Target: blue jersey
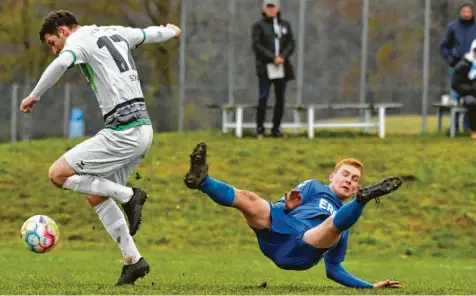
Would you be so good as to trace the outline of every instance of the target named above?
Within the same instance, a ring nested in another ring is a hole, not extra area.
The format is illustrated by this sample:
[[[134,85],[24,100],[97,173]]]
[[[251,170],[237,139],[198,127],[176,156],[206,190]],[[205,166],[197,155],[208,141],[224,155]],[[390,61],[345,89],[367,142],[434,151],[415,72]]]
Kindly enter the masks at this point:
[[[313,218],[317,216],[330,216],[343,206],[343,203],[331,189],[328,185],[324,185],[315,179],[311,179],[303,182],[294,188],[300,190],[302,197],[301,205],[291,212],[289,214],[297,219],[306,219]],[[277,202],[280,203],[284,203],[284,196]]]
[[[316,180],[312,179],[303,182],[294,188],[299,190],[302,197],[301,204],[295,209],[288,213],[284,213],[285,201],[284,196],[272,206],[272,216],[281,216],[282,219],[272,219],[272,224],[271,229],[279,233],[290,234],[294,234],[300,236],[306,231],[318,225],[325,219],[333,214],[343,206],[343,202],[337,197],[327,185],[324,185]]]

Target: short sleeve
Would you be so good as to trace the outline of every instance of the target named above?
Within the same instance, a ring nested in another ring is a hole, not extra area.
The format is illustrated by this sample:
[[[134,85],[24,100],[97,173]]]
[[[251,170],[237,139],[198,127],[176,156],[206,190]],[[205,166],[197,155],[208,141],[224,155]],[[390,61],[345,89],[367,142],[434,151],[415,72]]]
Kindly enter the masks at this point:
[[[117,26],[112,27],[126,40],[129,46],[129,49],[134,49],[140,45],[145,42],[146,35],[143,29],[127,27]]]
[[[78,35],[73,34],[67,39],[64,47],[60,54],[71,54],[73,57],[73,64],[75,65],[88,63],[87,46],[87,42],[83,42],[80,38],[80,36]]]
[[[294,188],[299,190],[302,196],[302,199],[301,204],[305,204],[316,192],[317,181],[313,179],[309,180],[307,180],[301,183],[297,186]]]

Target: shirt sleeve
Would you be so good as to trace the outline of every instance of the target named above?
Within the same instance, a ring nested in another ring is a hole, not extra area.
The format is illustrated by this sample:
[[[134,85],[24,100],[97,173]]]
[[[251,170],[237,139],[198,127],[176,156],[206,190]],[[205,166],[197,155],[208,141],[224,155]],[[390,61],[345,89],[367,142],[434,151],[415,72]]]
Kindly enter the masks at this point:
[[[137,28],[126,27],[118,26],[114,26],[114,27],[121,36],[124,37],[129,45],[129,49],[134,49],[145,41],[145,33],[143,29]]]
[[[73,61],[72,65],[74,65],[88,63],[88,56],[87,52],[88,52],[87,46],[88,46],[86,41],[81,41],[80,36],[74,35],[72,35],[67,39],[64,47],[60,54],[60,56],[68,53],[73,56]]]
[[[313,179],[309,180],[307,180],[294,187],[294,189],[298,189],[300,192],[302,197],[301,204],[301,205],[306,203],[315,192],[316,184],[317,181]],[[285,199],[283,195],[274,205],[277,207],[285,208]]]
[[[303,204],[307,203],[316,192],[317,182],[316,180],[312,179],[303,182],[294,188],[299,190],[301,194],[302,198],[301,204]]]
[[[41,96],[59,80],[59,79],[74,62],[73,54],[62,54],[52,62],[45,70],[37,84],[33,90],[30,94],[29,97],[33,99],[39,100]]]
[[[348,272],[343,268],[342,263],[344,260],[347,248],[348,235],[348,231],[345,231],[337,245],[328,252],[325,256],[325,262],[326,274],[328,278],[338,283],[347,287],[358,288],[373,288],[372,284],[364,281],[354,276]]]
[[[115,29],[127,40],[130,49],[138,48],[137,47],[142,44],[164,42],[169,40],[175,37],[175,31],[171,29],[167,28],[163,26],[151,26],[143,29],[139,28],[124,27],[120,26],[115,26]]]

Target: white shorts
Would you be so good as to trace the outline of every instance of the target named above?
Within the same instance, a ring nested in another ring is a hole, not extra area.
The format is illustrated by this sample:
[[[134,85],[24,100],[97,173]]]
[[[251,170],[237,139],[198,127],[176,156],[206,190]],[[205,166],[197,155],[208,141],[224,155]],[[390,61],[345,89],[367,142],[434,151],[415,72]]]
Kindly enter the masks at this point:
[[[103,176],[109,180],[122,185],[126,185],[127,181],[134,170],[150,149],[153,138],[153,129],[151,125],[143,125],[121,131],[117,131],[109,129],[104,129],[99,132],[93,137],[77,145],[63,155],[66,160],[69,164],[77,173]]]

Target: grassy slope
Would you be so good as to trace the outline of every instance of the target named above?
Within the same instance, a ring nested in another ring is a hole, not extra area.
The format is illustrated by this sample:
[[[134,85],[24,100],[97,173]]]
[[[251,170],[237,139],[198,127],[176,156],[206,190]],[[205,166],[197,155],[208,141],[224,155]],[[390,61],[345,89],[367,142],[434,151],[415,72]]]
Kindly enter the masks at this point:
[[[151,197],[145,209],[145,222],[137,239],[139,246],[151,249],[196,251],[206,249],[255,249],[255,239],[238,212],[215,205],[199,193],[187,190],[181,180],[188,167],[188,154],[196,142],[203,139],[209,143],[210,167],[211,174],[238,187],[254,191],[266,199],[277,200],[284,191],[310,177],[325,181],[335,162],[344,157],[351,156],[361,158],[367,167],[363,185],[376,181],[384,175],[402,175],[409,179],[399,191],[384,199],[380,205],[370,204],[358,224],[352,231],[350,242],[369,252],[405,254],[426,254],[435,256],[462,255],[474,256],[476,244],[474,240],[476,219],[474,212],[476,202],[474,190],[476,169],[470,156],[475,146],[467,137],[452,140],[442,137],[394,136],[383,140],[375,137],[354,137],[341,134],[312,140],[301,137],[278,141],[274,140],[237,139],[215,133],[204,132],[185,134],[157,134],[151,152],[138,169],[141,179],[131,178],[130,184],[146,188]],[[48,166],[68,148],[80,141],[48,140],[0,145],[0,154],[5,156],[0,161],[0,188],[5,202],[0,212],[0,218],[3,222],[0,232],[2,239],[14,238],[17,245],[19,229],[26,218],[39,213],[49,215],[59,223],[63,245],[110,244],[110,238],[105,236],[102,226],[84,198],[79,194],[57,189],[47,181]]]

